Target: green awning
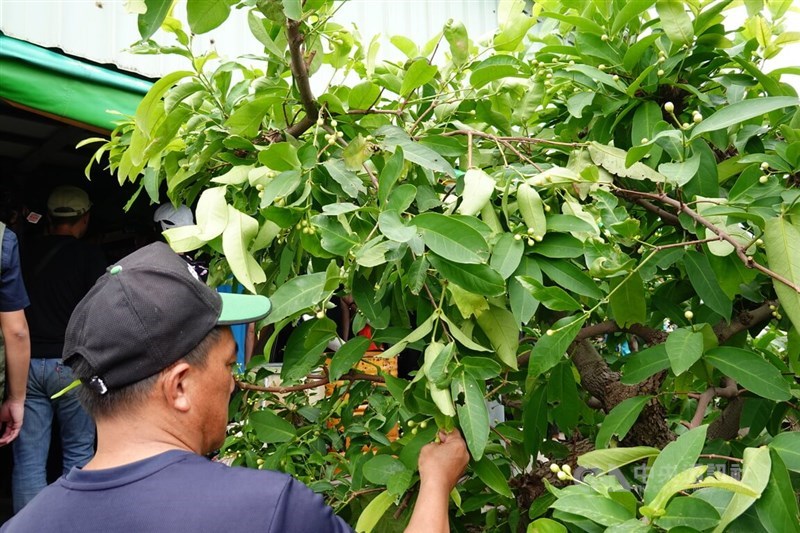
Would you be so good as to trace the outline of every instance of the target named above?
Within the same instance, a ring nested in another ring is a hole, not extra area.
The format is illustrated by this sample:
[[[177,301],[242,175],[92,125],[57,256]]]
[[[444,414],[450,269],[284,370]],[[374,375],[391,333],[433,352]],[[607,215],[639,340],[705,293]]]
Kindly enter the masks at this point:
[[[120,117],[108,111],[132,116],[142,98],[153,84],[144,80],[83,62],[17,39],[0,34],[0,99],[72,121],[108,130],[113,129]]]

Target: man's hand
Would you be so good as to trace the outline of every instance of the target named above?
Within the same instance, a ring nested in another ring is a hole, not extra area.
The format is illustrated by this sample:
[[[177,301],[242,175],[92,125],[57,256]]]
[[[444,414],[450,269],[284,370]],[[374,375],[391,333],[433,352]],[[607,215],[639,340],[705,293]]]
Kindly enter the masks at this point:
[[[463,473],[469,460],[469,456],[465,442],[458,430],[454,430],[450,433],[438,432],[439,442],[428,444],[422,448],[419,458],[420,486],[419,494],[409,523],[404,533],[449,533],[449,518],[448,513],[450,493]]]
[[[0,446],[6,445],[12,442],[18,435],[22,426],[24,413],[24,401],[9,399],[0,405],[0,422],[4,427],[3,433],[0,437]]]
[[[469,460],[466,444],[459,431],[455,429],[450,434],[440,430],[438,434],[439,442],[430,443],[422,448],[418,461],[421,483],[445,486],[448,494],[452,490],[463,473]]]

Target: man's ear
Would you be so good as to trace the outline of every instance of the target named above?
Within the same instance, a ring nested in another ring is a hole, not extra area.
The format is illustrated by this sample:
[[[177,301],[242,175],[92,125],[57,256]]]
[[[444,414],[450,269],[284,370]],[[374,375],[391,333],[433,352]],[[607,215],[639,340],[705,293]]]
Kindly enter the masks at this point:
[[[182,412],[187,412],[191,406],[191,399],[190,392],[191,388],[192,368],[188,363],[180,362],[165,370],[161,380],[161,389],[164,399],[170,407]]]

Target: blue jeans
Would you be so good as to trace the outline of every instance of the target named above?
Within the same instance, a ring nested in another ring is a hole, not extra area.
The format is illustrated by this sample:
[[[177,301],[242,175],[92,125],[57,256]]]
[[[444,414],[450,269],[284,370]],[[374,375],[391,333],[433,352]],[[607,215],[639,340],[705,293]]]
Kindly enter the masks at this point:
[[[52,401],[50,397],[70,384],[74,379],[71,369],[63,364],[60,359],[49,359],[31,358],[23,423],[20,433],[13,443],[13,457],[12,490],[14,513],[18,512],[47,485],[46,468],[51,436],[51,428],[54,414],[58,418],[63,455],[63,473],[65,474],[74,466],[82,467],[90,460],[94,453],[95,427],[92,419],[79,403],[75,389]]]

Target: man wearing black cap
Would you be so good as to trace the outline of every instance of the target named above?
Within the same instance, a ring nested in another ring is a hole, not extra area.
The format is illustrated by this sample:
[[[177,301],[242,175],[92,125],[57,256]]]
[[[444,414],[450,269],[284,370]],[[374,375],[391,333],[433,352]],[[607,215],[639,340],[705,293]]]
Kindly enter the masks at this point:
[[[219,294],[197,279],[189,267],[164,243],[153,243],[113,265],[75,309],[67,330],[64,358],[82,382],[81,400],[97,422],[98,453],[83,469],[76,468],[45,489],[26,508],[1,529],[0,533],[59,533],[208,532],[239,531],[295,533],[304,532],[345,532],[351,529],[326,506],[320,496],[287,475],[275,472],[228,467],[202,457],[220,446],[225,438],[228,401],[235,384],[230,371],[236,363],[235,344],[227,325],[260,320],[270,311],[270,301],[261,295]],[[459,433],[440,434],[442,442],[425,446],[420,455],[421,491],[407,532],[448,532],[448,496],[469,460],[465,444]]]
[[[48,198],[48,233],[27,246],[22,255],[23,272],[31,303],[25,312],[30,331],[31,354],[24,408],[24,423],[12,449],[14,465],[12,476],[13,511],[17,512],[47,485],[46,469],[53,420],[58,419],[63,471],[67,472],[74,466],[84,466],[94,453],[95,431],[91,417],[81,406],[74,391],[54,400],[52,396],[74,380],[70,369],[61,362],[66,327],[73,309],[104,271],[107,263],[99,247],[89,244],[83,239],[88,229],[91,205],[87,192],[75,186],[60,186],[53,189]]]

